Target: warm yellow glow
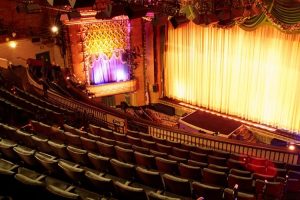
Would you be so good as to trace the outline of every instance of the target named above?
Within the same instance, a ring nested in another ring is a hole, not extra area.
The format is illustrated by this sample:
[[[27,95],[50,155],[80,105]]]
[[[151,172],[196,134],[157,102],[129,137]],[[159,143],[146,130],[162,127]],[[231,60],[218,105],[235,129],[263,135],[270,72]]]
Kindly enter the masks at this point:
[[[288,149],[292,151],[296,150],[295,149],[295,145],[292,144],[288,146]]]
[[[9,44],[9,47],[14,48],[18,47],[17,46],[17,42],[15,41],[11,41],[7,44]]]
[[[58,33],[58,29],[59,30],[57,26],[55,25],[54,24],[51,28],[52,33]]]
[[[270,26],[265,25],[252,32],[247,32],[237,27],[230,29],[220,29],[209,27],[204,27],[189,23],[186,27],[174,29],[169,27],[166,55],[165,73],[166,95],[169,97],[181,100],[187,103],[219,112],[239,117],[244,119],[294,131],[300,132],[300,35],[285,34]]]

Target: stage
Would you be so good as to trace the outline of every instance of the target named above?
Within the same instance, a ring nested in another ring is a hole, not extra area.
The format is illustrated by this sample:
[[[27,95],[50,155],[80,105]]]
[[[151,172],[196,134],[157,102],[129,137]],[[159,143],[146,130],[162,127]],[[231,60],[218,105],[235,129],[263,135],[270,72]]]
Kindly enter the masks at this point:
[[[179,127],[187,131],[204,133],[215,135],[216,134],[220,136],[227,137],[236,130],[241,127],[242,123],[238,121],[232,119],[226,118],[220,115],[213,114],[209,112],[198,110],[196,111],[191,113],[186,116],[182,117],[179,121]]]

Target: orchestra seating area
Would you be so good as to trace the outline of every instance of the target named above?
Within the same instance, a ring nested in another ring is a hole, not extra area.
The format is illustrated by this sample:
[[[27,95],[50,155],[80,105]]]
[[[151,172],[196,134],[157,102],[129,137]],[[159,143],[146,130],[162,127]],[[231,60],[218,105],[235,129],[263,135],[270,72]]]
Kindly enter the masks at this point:
[[[9,197],[13,199],[43,199],[47,200],[66,199],[134,199],[138,200],[167,199],[197,199],[201,197],[214,200],[222,199],[229,200],[236,198],[243,200],[266,199],[298,199],[300,194],[300,165],[289,164],[282,162],[277,162],[242,154],[237,154],[164,139],[152,136],[145,132],[127,130],[123,133],[98,124],[89,123],[87,127],[79,129],[80,125],[76,123],[76,113],[48,102],[16,88],[10,91],[2,88],[0,92],[1,106],[0,104],[1,113],[5,113],[0,124],[0,180],[1,184],[0,195]]]

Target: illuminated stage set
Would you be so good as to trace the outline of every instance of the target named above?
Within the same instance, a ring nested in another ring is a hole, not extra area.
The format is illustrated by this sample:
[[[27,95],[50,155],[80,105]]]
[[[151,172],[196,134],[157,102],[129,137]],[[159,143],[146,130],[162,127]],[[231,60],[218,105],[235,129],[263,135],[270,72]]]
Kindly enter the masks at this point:
[[[84,76],[88,91],[94,94],[94,97],[103,96],[132,92],[136,90],[136,81],[133,77],[133,74],[130,57],[132,52],[130,45],[130,23],[128,19],[124,17],[120,17],[116,19],[104,20],[82,21],[85,23],[75,22],[68,22],[69,27],[76,26],[80,26],[80,38],[82,41],[83,66]]]

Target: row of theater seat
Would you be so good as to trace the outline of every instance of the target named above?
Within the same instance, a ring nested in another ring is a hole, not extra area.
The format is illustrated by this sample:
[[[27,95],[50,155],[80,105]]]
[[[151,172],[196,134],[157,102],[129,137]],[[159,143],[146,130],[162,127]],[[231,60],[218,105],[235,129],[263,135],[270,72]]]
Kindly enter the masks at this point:
[[[167,167],[167,168],[166,172],[169,173],[173,171],[176,171],[176,168],[172,167]],[[204,173],[214,172],[212,173],[215,175],[216,175],[214,171],[214,170],[207,169],[203,169]],[[167,164],[171,164],[166,159],[160,158],[156,158],[156,161],[167,161]],[[224,180],[226,179],[226,176],[219,176],[217,179],[220,180]],[[225,181],[220,181],[221,185],[221,187],[224,187],[226,185]],[[69,149],[73,149],[74,152],[74,149],[76,153],[76,150],[78,154],[78,149],[77,149],[73,147],[69,146]],[[81,161],[85,159],[79,158],[78,160],[78,158],[73,161],[81,162]],[[128,164],[127,164],[120,162],[119,162],[119,166],[120,165],[124,164],[123,165],[127,166],[124,168],[128,167]],[[205,181],[206,183],[215,184],[215,186],[217,182],[210,182],[206,180]],[[185,167],[183,163],[181,163],[180,167]],[[233,179],[234,175],[233,175],[229,177],[231,177],[231,179]],[[71,156],[74,160],[75,155]],[[135,152],[135,155],[139,153]],[[202,173],[198,173],[199,175]],[[210,176],[206,176],[204,177],[208,177]],[[211,179],[211,177],[207,179]],[[220,177],[224,177],[222,178],[220,179]],[[80,150],[82,154],[82,152],[80,149],[79,152]],[[253,179],[251,178],[250,178],[251,180]],[[91,153],[89,154],[92,155]],[[131,173],[126,173],[129,174]],[[192,174],[194,173],[189,173]],[[235,177],[238,178],[240,177]],[[70,155],[72,155],[71,153]],[[90,157],[92,156],[88,156]],[[166,164],[165,162],[164,164]],[[225,179],[223,178],[225,177]],[[249,178],[248,179],[249,181]]]

